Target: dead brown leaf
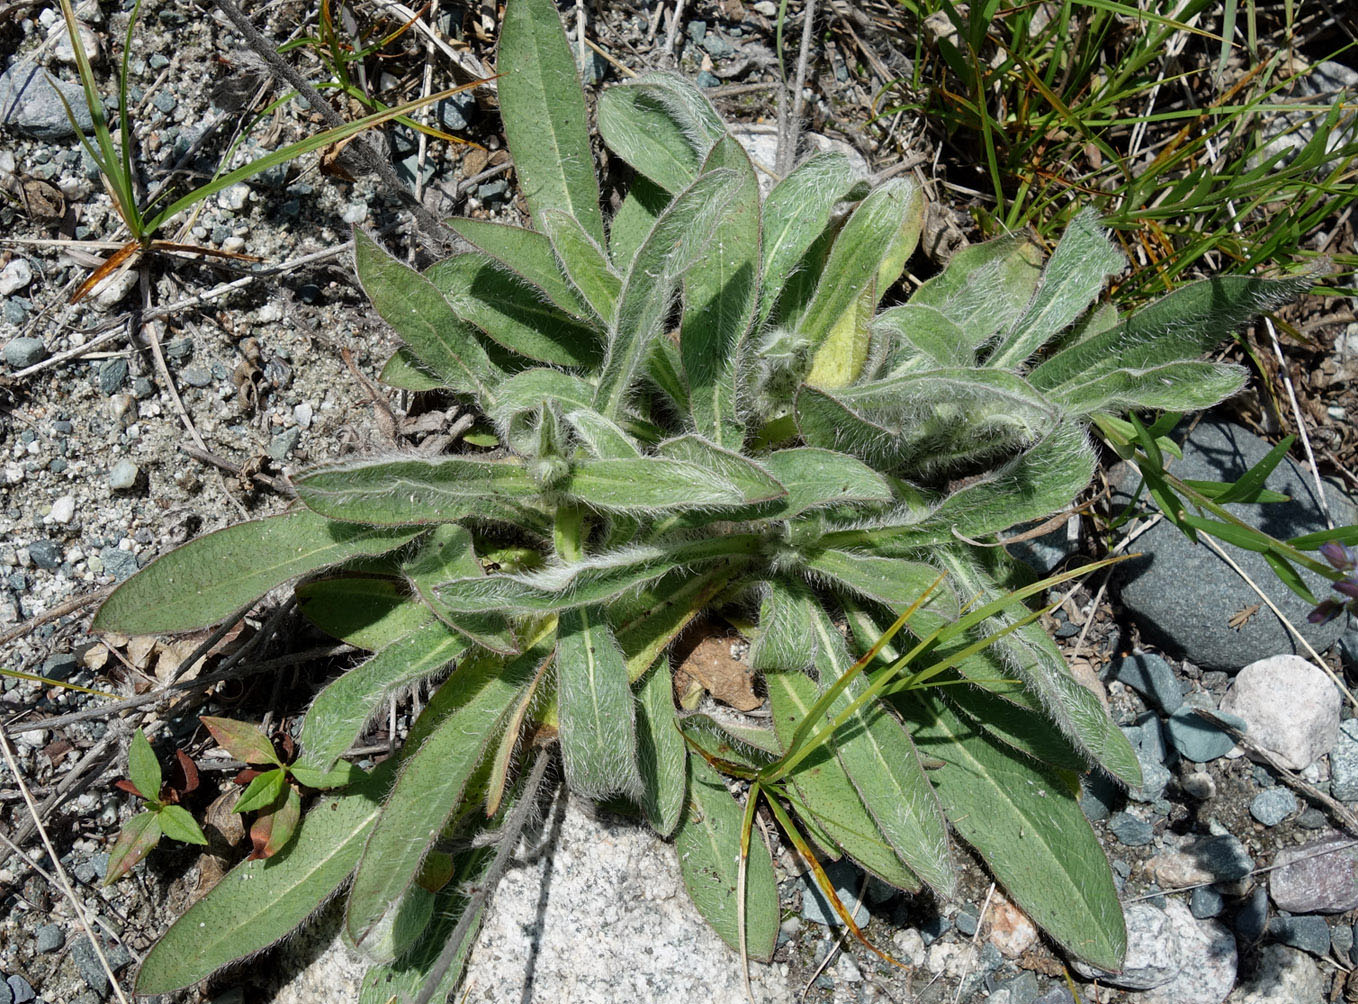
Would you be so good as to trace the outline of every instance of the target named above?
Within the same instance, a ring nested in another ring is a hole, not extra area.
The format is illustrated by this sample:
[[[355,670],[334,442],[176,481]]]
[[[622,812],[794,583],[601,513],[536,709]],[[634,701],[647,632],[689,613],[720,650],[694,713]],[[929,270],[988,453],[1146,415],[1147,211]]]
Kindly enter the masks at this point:
[[[764,703],[752,689],[752,673],[748,666],[731,654],[732,643],[736,639],[728,635],[707,635],[688,648],[679,665],[677,671],[697,681],[716,700],[742,712],[753,711]]]

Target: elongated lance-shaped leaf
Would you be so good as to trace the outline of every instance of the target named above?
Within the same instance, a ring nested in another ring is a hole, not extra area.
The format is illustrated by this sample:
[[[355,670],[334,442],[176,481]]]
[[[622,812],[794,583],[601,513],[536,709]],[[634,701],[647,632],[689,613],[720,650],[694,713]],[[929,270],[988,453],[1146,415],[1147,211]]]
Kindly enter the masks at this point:
[[[910,607],[927,594],[927,599],[919,609],[920,613],[931,613],[937,617],[954,618],[958,613],[958,601],[953,591],[946,583],[938,584],[938,569],[922,562],[828,549],[808,558],[805,569],[811,574],[839,587],[877,602],[897,612]]]
[[[774,452],[761,458],[761,463],[786,490],[787,496],[761,507],[761,516],[772,519],[787,519],[809,510],[845,505],[890,503],[893,498],[890,486],[882,476],[852,456],[831,450],[808,447],[798,447]]]
[[[926,693],[916,692],[896,698],[907,707],[907,717],[918,724],[913,734],[923,753],[943,764],[930,775],[954,828],[983,858],[1008,895],[1060,945],[1075,956],[1103,969],[1120,970],[1127,945],[1123,915],[1108,862],[1076,800],[1074,775],[1060,773],[1006,749],[974,725],[961,720],[942,701]]]
[[[571,789],[593,799],[620,793],[639,799],[643,789],[638,771],[635,708],[624,657],[600,609],[580,606],[560,614],[556,657],[559,730],[564,768]]]
[[[742,502],[753,504],[779,500],[787,496],[787,490],[758,463],[730,449],[723,448],[699,436],[685,435],[660,443],[655,449],[659,455],[693,464],[716,473],[742,491]]]
[[[680,725],[684,735],[710,753],[719,750],[719,758],[734,750],[748,760],[757,760],[760,766],[773,763],[784,751],[773,729],[747,724],[743,721],[699,710],[680,715]]]
[[[587,506],[606,512],[629,513],[658,513],[744,504],[745,496],[741,488],[715,471],[682,461],[650,456],[628,458],[583,460],[575,465],[560,490]]]
[[[852,715],[828,740],[880,831],[896,853],[923,882],[945,894],[951,893],[954,881],[943,814],[908,732],[878,701],[871,701]],[[838,628],[822,608],[812,603],[812,621],[816,639],[815,658],[822,690],[830,686],[854,664]],[[843,710],[868,684],[860,675],[830,707],[830,714]]]
[[[431,970],[469,905],[468,886],[475,885],[493,855],[487,849],[478,849],[459,856],[453,876],[433,900],[429,928],[414,948],[391,962],[370,967],[365,974],[359,993],[358,1004],[412,1004],[431,978]],[[452,964],[440,979],[431,1000],[444,1001],[454,992],[461,978],[466,958],[473,945],[480,926],[479,916],[469,926]]]
[[[979,725],[993,737],[1013,749],[1051,766],[1079,773],[1087,769],[1086,758],[1057,730],[1043,713],[1027,710],[982,688],[967,686],[949,686],[937,688],[944,699],[966,719]]]
[[[584,229],[574,217],[560,210],[550,209],[543,212],[538,224],[548,236],[561,268],[603,326],[609,326],[613,321],[622,282],[621,278],[614,270],[604,250]]]
[[[534,219],[539,219],[545,210],[555,208],[571,213],[600,246],[605,240],[599,193],[587,127],[587,112],[574,59],[552,0],[517,0],[506,5],[497,52],[498,92],[505,132],[523,196]]]
[[[301,764],[328,772],[361,735],[364,727],[391,696],[416,683],[436,675],[468,650],[468,640],[436,619],[426,608],[424,623],[375,653],[368,661],[347,671],[320,691],[304,718],[299,740],[302,748]]]
[[[703,166],[704,172],[723,167],[736,171],[740,185],[719,221],[705,252],[683,278],[684,309],[681,324],[680,349],[690,394],[691,416],[698,430],[718,445],[739,450],[744,438],[744,424],[737,408],[736,362],[750,332],[756,309],[760,262],[760,208],[758,183],[748,155],[735,139],[725,135],[714,145]]]
[[[727,944],[738,950],[741,944],[738,892],[743,813],[717,773],[700,757],[692,757],[689,801],[675,837],[682,878],[696,908]],[[749,957],[767,962],[775,946],[779,921],[778,898],[771,857],[763,841],[755,834],[751,840],[745,878],[744,941]]]
[[[997,332],[1009,327],[1032,300],[1040,281],[1042,256],[1040,249],[1024,236],[1015,235],[1002,237],[960,250],[949,261],[943,272],[923,284],[910,298],[910,303],[937,309],[966,334],[970,348],[978,348]]]
[[[701,613],[711,599],[723,591],[742,566],[738,561],[728,561],[694,574],[684,571],[676,571],[615,600],[609,607],[616,637],[627,657],[630,679],[635,682],[679,633]]]
[[[1019,365],[1083,313],[1097,297],[1107,276],[1115,274],[1125,266],[1125,259],[1119,250],[1109,241],[1094,212],[1086,208],[1071,221],[1043,273],[1041,284],[1034,298],[987,358],[987,365],[998,368],[1012,368]]]
[[[819,286],[801,329],[820,342],[806,381],[814,386],[843,387],[859,379],[867,361],[872,338],[869,323],[878,303],[900,276],[906,261],[916,246],[924,221],[923,191],[913,184],[897,193],[903,205],[897,219],[896,227],[876,249],[875,270],[857,294],[848,302],[823,337],[815,325],[820,323],[816,312],[823,301]],[[852,216],[838,238],[826,268],[840,264],[848,277],[854,275],[855,264],[849,259],[835,256],[841,240],[857,239],[857,228]],[[869,240],[875,239],[874,227],[862,236]]]
[[[1137,312],[1115,326],[1059,352],[1033,369],[1028,378],[1036,388],[1048,390],[1076,382],[1087,382],[1112,369],[1143,369],[1170,362],[1194,359],[1258,315],[1296,299],[1311,286],[1314,276],[1304,274],[1282,279],[1267,279],[1248,276],[1223,276],[1189,284]]]
[[[606,145],[643,176],[671,193],[679,193],[693,182],[713,145],[726,134],[725,124],[705,96],[686,80],[674,74],[652,73],[641,78],[607,89],[600,97],[598,107],[598,129]]]
[[[637,251],[673,197],[663,188],[638,174],[633,180],[624,199],[609,224],[609,257],[620,274],[631,266]]]
[[[659,578],[673,568],[725,558],[754,556],[764,543],[759,535],[743,534],[723,538],[629,548],[517,575],[504,574],[454,581],[441,587],[445,604],[451,609],[464,612],[550,613],[590,604],[605,603],[626,592]]]
[[[806,583],[784,576],[771,577],[764,583],[759,612],[759,632],[752,645],[749,658],[751,667],[758,672],[785,670],[796,671],[809,669],[813,664],[817,644],[811,608],[812,599]]]
[[[1086,382],[1071,382],[1053,393],[1052,397],[1074,415],[1087,415],[1095,411],[1162,410],[1180,412],[1195,411],[1209,408],[1239,392],[1248,379],[1248,373],[1241,366],[1197,361],[1169,363],[1141,370],[1115,369]]]
[[[420,392],[445,388],[442,380],[417,357],[408,346],[401,345],[388,358],[379,376],[380,381],[390,386],[414,392]]]
[[[538,289],[551,303],[569,315],[582,319],[590,317],[590,309],[561,271],[548,238],[545,234],[511,225],[467,218],[456,218],[447,221],[447,226],[464,239],[500,264],[509,273],[517,276],[530,287]]]
[[[906,223],[922,211],[922,193],[912,180],[894,179],[870,193],[860,204],[837,235],[817,284],[816,290],[799,323],[799,330],[816,346],[820,346],[838,320],[856,299],[875,282],[885,254],[890,251]]]
[[[836,204],[851,197],[857,187],[867,185],[855,179],[848,158],[839,153],[821,153],[808,158],[774,187],[764,203],[762,225],[762,267],[758,318],[761,325],[769,318],[787,280],[812,244],[825,232]]]
[[[642,457],[642,452],[638,443],[616,424],[588,407],[584,407],[567,413],[564,417],[578,439],[594,458],[607,460],[614,459],[633,459]]]
[[[888,374],[940,368],[969,367],[975,363],[975,351],[968,333],[936,308],[913,302],[884,310],[871,321],[872,329],[888,341],[883,366]]]
[[[274,857],[244,861],[231,870],[208,894],[190,907],[152,948],[138,972],[134,985],[138,994],[164,994],[199,982],[227,964],[254,954],[283,939],[311,915],[349,878],[360,856],[365,838],[381,812],[381,800],[390,781],[391,768],[384,765],[339,796],[322,797],[308,812],[290,845]]]
[[[299,585],[295,591],[303,615],[323,631],[351,645],[370,651],[381,650],[432,619],[432,612],[408,593],[395,575],[394,561],[391,577],[373,577],[353,574],[310,581]]]
[[[333,521],[304,510],[247,522],[204,535],[160,557],[115,589],[96,614],[92,629],[136,635],[172,633],[199,629],[216,623],[245,607],[273,588],[299,576],[334,565],[357,556],[387,553],[412,540],[417,531],[382,529]]]
[[[1088,484],[1093,472],[1093,456],[1082,429],[1067,421],[1031,449],[985,478],[949,495],[936,510],[910,531],[920,543],[953,539],[954,531],[973,538],[1000,531],[1018,523],[1045,518],[1065,506]]]
[[[389,255],[364,232],[356,229],[354,233],[356,266],[361,284],[377,312],[396,332],[421,362],[449,388],[474,397],[483,410],[494,404],[493,388],[504,376],[503,371],[490,359],[480,341],[476,329],[459,318],[435,286],[422,275]]]
[[[637,765],[642,785],[640,800],[648,822],[660,837],[668,838],[677,827],[687,795],[687,751],[677,725],[673,692],[673,682],[667,658],[661,656],[637,684]]]
[[[563,415],[578,410],[593,410],[594,387],[578,376],[546,368],[533,368],[516,374],[505,381],[497,389],[497,406],[488,414],[507,438],[517,415],[535,411],[545,402],[554,403]],[[622,416],[621,425],[629,434],[652,442],[662,437],[660,431],[651,424],[629,416]]]
[[[1020,450],[1057,426],[1060,411],[1019,376],[1008,372],[975,367],[962,369],[935,369],[897,374],[878,381],[831,390],[807,386],[798,391],[796,417],[804,439],[815,445],[844,450],[882,466],[930,475],[967,462],[973,463]]]
[[[680,280],[699,258],[706,254],[713,230],[727,204],[740,190],[740,176],[730,169],[721,169],[701,175],[670,204],[639,249],[629,271],[621,293],[615,326],[610,333],[607,354],[598,382],[595,399],[596,410],[613,419],[619,415],[639,369],[655,338],[659,336]]]
[[[468,662],[438,689],[421,717],[430,724],[417,727],[428,736],[416,744],[414,729],[406,747],[414,750],[404,760],[381,817],[367,841],[351,890],[346,915],[346,932],[360,949],[379,933],[383,919],[415,880],[427,851],[459,805],[472,775],[482,761],[487,747],[499,736],[515,696],[551,654],[551,639],[537,643],[511,662],[490,655]]]
[[[1072,678],[1064,656],[1038,624],[1031,623],[999,639],[989,650],[1002,659],[1009,672],[1024,682],[1031,693],[1036,696],[1058,729],[1096,764],[1131,788],[1141,783],[1140,767],[1134,751],[1122,731],[1113,723],[1095,695]],[[1001,555],[989,555],[993,566],[983,569],[956,548],[938,548],[933,555],[945,567],[960,593],[979,597],[982,604],[1001,597],[994,583],[1010,560]],[[1008,610],[996,614],[990,624],[998,627],[1013,623],[1023,610]],[[978,637],[988,631],[984,625],[975,629]]]
[[[460,614],[446,609],[436,587],[443,582],[482,575],[484,571],[474,549],[471,533],[458,524],[445,524],[435,528],[415,555],[403,564],[403,571],[410,585],[440,620],[481,647],[504,655],[519,654],[519,642],[511,626],[503,614]]]
[[[682,363],[679,349],[676,343],[667,336],[653,339],[642,367],[643,378],[666,398],[670,407],[678,414],[688,414],[691,410],[688,389],[682,370]]]
[[[798,815],[804,817],[809,814],[816,825],[839,847],[870,873],[897,888],[917,892],[921,884],[885,840],[872,817],[868,813],[829,744],[801,761],[788,777],[799,797]],[[790,742],[797,725],[809,714],[820,693],[815,683],[801,672],[786,671],[770,673],[765,676],[775,728],[784,747]]]
[[[362,461],[322,469],[298,479],[296,485],[300,499],[310,508],[332,518],[383,525],[451,522],[469,516],[494,518],[516,504],[529,501],[539,492],[519,462],[455,457],[366,462]]]
[[[577,319],[546,300],[538,289],[526,283],[518,274],[507,271],[497,261],[476,251],[450,257],[433,265],[424,274],[463,321],[473,325],[500,346],[528,359],[558,366],[592,368],[601,361],[603,353],[601,333],[596,323]]]

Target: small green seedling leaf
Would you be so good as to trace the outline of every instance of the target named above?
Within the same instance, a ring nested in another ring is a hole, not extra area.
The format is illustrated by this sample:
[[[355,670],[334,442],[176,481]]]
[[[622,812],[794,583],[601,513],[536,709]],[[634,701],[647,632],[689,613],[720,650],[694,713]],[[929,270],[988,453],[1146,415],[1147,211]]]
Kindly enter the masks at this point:
[[[278,799],[286,783],[286,773],[282,767],[255,775],[233,807],[232,812],[243,813],[261,810],[273,805]]]
[[[126,874],[156,846],[162,834],[161,824],[156,811],[144,811],[132,817],[123,827],[110,850],[103,885],[110,885]]]
[[[165,805],[155,812],[163,835],[182,842],[199,845],[207,845],[208,841],[200,826],[186,809],[178,805]]]
[[[247,764],[270,764],[282,766],[271,740],[254,725],[225,718],[202,716],[200,720],[218,744],[235,758]]]
[[[149,743],[142,729],[137,729],[131,741],[129,751],[129,778],[143,799],[154,806],[159,804],[162,776],[161,768]]]

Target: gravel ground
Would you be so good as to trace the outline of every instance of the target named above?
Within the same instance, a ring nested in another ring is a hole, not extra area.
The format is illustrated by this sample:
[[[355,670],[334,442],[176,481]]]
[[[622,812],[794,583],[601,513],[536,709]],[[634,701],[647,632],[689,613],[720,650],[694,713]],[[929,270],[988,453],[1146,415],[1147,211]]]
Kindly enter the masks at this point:
[[[357,224],[413,258],[427,251],[399,197],[373,177],[344,180],[312,156],[209,198],[183,240],[263,258],[257,274],[196,258],[154,259],[122,286],[68,306],[66,296],[89,274],[92,249],[73,242],[116,238],[117,217],[51,95],[15,94],[35,60],[68,81],[57,10],[37,3],[0,11],[0,187],[0,346],[0,624],[5,669],[63,683],[63,687],[6,674],[0,704],[18,767],[79,899],[96,914],[106,957],[125,985],[144,950],[245,848],[216,831],[210,853],[166,843],[125,881],[100,889],[108,848],[135,806],[116,788],[131,730],[143,727],[164,757],[179,747],[198,760],[204,781],[187,803],[200,817],[230,785],[230,767],[208,757],[200,713],[290,724],[346,654],[270,665],[270,658],[327,645],[288,610],[268,603],[204,663],[184,663],[201,638],[163,642],[88,636],[88,606],[44,619],[199,532],[282,509],[291,472],[353,451],[433,441],[458,419],[456,411],[390,397],[397,421],[386,424],[367,387],[394,345],[354,284],[345,243]],[[1147,786],[1127,795],[1091,785],[1082,804],[1112,859],[1131,922],[1133,951],[1123,976],[1077,973],[1082,1000],[1147,1004],[1302,1004],[1339,999],[1353,963],[1358,885],[1344,833],[1358,835],[1358,721],[1329,678],[1297,657],[1281,632],[1250,641],[1248,603],[1219,610],[1233,653],[1223,666],[1203,660],[1192,623],[1156,633],[1115,582],[1080,586],[1047,623],[1141,753]],[[717,999],[741,1000],[738,980],[679,979],[672,971],[734,973],[739,961],[675,909],[672,853],[627,823],[572,806],[558,852],[586,875],[627,860],[638,883],[600,889],[563,882],[541,894],[544,857],[527,854],[501,890],[468,979],[476,1000],[646,1000],[707,985]],[[758,975],[761,998],[814,1000],[1056,1004],[1068,1001],[1061,961],[976,867],[968,866],[957,902],[887,895],[848,869],[837,875],[847,903],[861,903],[868,938],[907,965],[897,970],[834,931],[790,855],[778,855],[786,921],[774,966]],[[266,76],[215,8],[175,0],[145,12],[132,65],[132,96],[148,181],[174,167],[208,172]],[[591,88],[617,80],[620,69],[675,65],[711,90],[731,118],[765,130],[773,122],[773,3],[691,2],[673,31],[653,10],[612,3],[590,14],[590,36],[604,51],[585,65]],[[0,984],[0,1001],[94,1004],[113,995],[100,963],[57,883],[11,770],[0,784]],[[863,122],[886,73],[899,72],[905,46],[853,11],[835,10],[833,39],[813,66],[807,124],[879,170],[932,153],[920,129]],[[442,108],[443,124],[487,148],[430,146],[423,163],[410,136],[393,133],[380,147],[434,213],[517,217],[489,93]],[[1356,324],[1315,326],[1316,345],[1292,370],[1320,442],[1350,471]],[[330,965],[325,926],[312,939],[177,997],[177,1001],[348,1000]],[[264,670],[125,712],[43,723],[106,703],[80,687],[128,699],[209,674],[245,647],[240,668]],[[477,8],[439,24],[466,43],[462,72],[473,72],[494,30]],[[318,123],[293,110],[251,132],[244,156],[308,134]],[[127,25],[120,4],[83,5],[80,15],[107,57]],[[1190,709],[1233,713],[1260,746],[1248,756]],[[932,217],[928,246],[934,260],[961,239],[965,218],[941,211]],[[1086,543],[1060,532],[1025,549],[1037,564],[1068,559]],[[1340,680],[1358,654],[1352,631],[1322,653]],[[1218,596],[1162,564],[1158,592]],[[859,75],[842,29],[847,23],[874,51],[874,69]],[[289,36],[303,7],[271,7],[271,38]],[[628,907],[649,897],[667,905],[652,929]],[[422,70],[423,48],[412,40],[392,77]],[[1227,416],[1261,430],[1261,414],[1244,407]],[[377,748],[390,740],[385,721],[366,738]],[[598,976],[631,973],[626,992]],[[572,950],[559,939],[563,923],[577,936]],[[517,968],[528,944],[536,968]],[[689,943],[692,952],[649,951]],[[1270,871],[1288,853],[1301,860]]]

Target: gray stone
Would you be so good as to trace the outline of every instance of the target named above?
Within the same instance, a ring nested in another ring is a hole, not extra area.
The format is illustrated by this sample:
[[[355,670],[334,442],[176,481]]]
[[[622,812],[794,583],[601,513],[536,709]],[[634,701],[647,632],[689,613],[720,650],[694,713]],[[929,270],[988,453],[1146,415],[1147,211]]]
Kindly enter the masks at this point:
[[[1190,796],[1201,801],[1206,801],[1216,796],[1217,790],[1216,782],[1209,773],[1202,771],[1193,771],[1184,776],[1181,780],[1181,786],[1184,792]]]
[[[925,946],[929,946],[953,928],[951,918],[939,914],[935,914],[926,921],[920,924],[918,929]]]
[[[269,457],[282,464],[295,449],[301,434],[301,429],[297,427],[291,427],[272,437],[267,450]]]
[[[1321,957],[1326,956],[1331,944],[1330,928],[1323,917],[1312,915],[1302,916],[1276,917],[1268,924],[1268,934],[1276,941]]]
[[[1230,881],[1245,877],[1254,869],[1255,863],[1242,842],[1231,833],[1196,840],[1191,846],[1191,852],[1217,881]]]
[[[1138,817],[1125,812],[1121,812],[1114,815],[1108,823],[1108,828],[1119,841],[1127,846],[1143,846],[1149,844],[1154,836],[1154,831],[1151,825]]]
[[[1108,973],[1075,960],[1072,967],[1086,979],[1095,979],[1123,989],[1144,991],[1169,982],[1184,965],[1178,927],[1167,912],[1144,902],[1128,905],[1124,912],[1127,931],[1127,949],[1121,973]]]
[[[42,67],[24,62],[16,64],[0,75],[0,124],[35,138],[45,140],[60,140],[75,135],[61,99],[64,97],[82,131],[92,130],[92,121],[82,88],[75,84],[51,78]]]
[[[1296,821],[1297,825],[1303,829],[1316,830],[1322,829],[1329,824],[1324,812],[1313,806],[1303,811]]]
[[[1209,546],[1194,544],[1167,521],[1161,521],[1136,539],[1143,557],[1122,564],[1121,599],[1148,635],[1172,653],[1181,654],[1202,668],[1232,670],[1272,654],[1299,651],[1294,639],[1278,618],[1263,609],[1237,629],[1230,625],[1231,614],[1260,602],[1251,587]],[[1183,446],[1183,460],[1173,460],[1170,471],[1182,478],[1233,482],[1267,454],[1271,444],[1243,429],[1225,422],[1200,422]],[[1290,503],[1227,506],[1243,521],[1281,539],[1327,528],[1309,478],[1287,457],[1266,480],[1266,487],[1290,495]],[[1281,610],[1319,652],[1328,648],[1343,632],[1342,618],[1324,626],[1307,624],[1310,605],[1284,588],[1269,590]],[[1262,554],[1227,548],[1232,557],[1253,580],[1263,585],[1277,581]],[[1131,466],[1121,465],[1114,470],[1115,505],[1126,503],[1139,478]],[[1354,523],[1354,508],[1337,492],[1327,494],[1337,523]],[[1302,574],[1316,595],[1330,592],[1328,581],[1306,571]]]
[[[1189,904],[1190,911],[1197,919],[1209,919],[1219,916],[1225,904],[1222,895],[1217,891],[1209,886],[1201,886],[1194,889],[1190,895]]]
[[[65,936],[62,928],[56,924],[47,924],[42,926],[37,930],[35,938],[35,948],[40,953],[48,953],[59,950],[65,943]]]
[[[1165,714],[1171,714],[1183,704],[1183,691],[1172,667],[1158,654],[1141,652],[1118,660],[1110,667],[1110,677],[1123,683],[1150,700]]]
[[[1025,970],[1014,978],[1000,982],[997,986],[996,992],[1005,991],[1009,993],[1010,1004],[1033,1004],[1037,997],[1039,990],[1039,986],[1036,975],[1030,971]]]
[[[1350,671],[1358,669],[1358,626],[1346,631],[1341,637],[1338,644],[1338,648],[1343,666]]]
[[[0,980],[0,1004],[13,1004],[14,998],[13,990],[7,981]],[[4,976],[1,972],[0,976]]]
[[[1042,994],[1042,996],[1034,1000],[1032,1004],[1075,1004],[1074,999],[1071,995],[1068,990],[1063,987],[1052,987]]]
[[[1173,899],[1160,908],[1147,903],[1133,903],[1124,910],[1129,941],[1121,973],[1102,973],[1077,961],[1071,966],[1087,978],[1099,978],[1101,982],[1142,993],[1137,999],[1144,1004],[1220,1004],[1234,983],[1237,959],[1234,939],[1223,926],[1215,922],[1197,920],[1182,902]]]
[[[978,927],[978,919],[976,915],[967,910],[961,910],[954,916],[954,922],[957,929],[962,935],[969,937],[973,936],[976,932]]]
[[[15,974],[8,977],[6,982],[12,997],[13,1004],[28,1004],[36,999],[36,994],[33,988],[23,976]]]
[[[1011,556],[1023,561],[1044,577],[1072,552],[1072,544],[1068,537],[1065,527],[1061,527],[1039,537],[1006,545],[1006,549]],[[1032,528],[1037,524],[1026,524],[1015,527],[1011,532],[1013,536]]]
[[[858,891],[863,885],[863,874],[845,859],[826,864],[825,870],[841,902],[855,922],[861,926],[866,923],[869,915],[867,905],[858,899]],[[842,922],[829,900],[818,886],[813,875],[808,874],[802,877],[802,919],[830,927],[842,926]]]
[[[720,78],[710,71],[703,70],[698,73],[695,81],[698,86],[702,88],[711,88],[719,86],[723,83]]]
[[[1253,742],[1276,755],[1291,769],[1303,770],[1335,746],[1338,735],[1341,696],[1326,673],[1303,658],[1293,655],[1280,655],[1256,661],[1241,670],[1222,701],[1221,709],[1245,719],[1248,734]]]
[[[1345,847],[1351,842],[1338,836],[1295,847],[1286,848],[1276,855],[1269,879],[1269,892],[1274,902],[1279,908],[1295,914],[1328,913],[1341,913],[1358,907],[1358,847]]]
[[[213,378],[211,372],[207,367],[193,365],[185,368],[180,375],[184,382],[192,386],[200,388],[210,386]]]
[[[62,559],[62,554],[58,545],[51,541],[45,539],[32,542],[28,547],[29,555],[33,562],[38,568],[46,570],[55,570],[60,566]]]
[[[98,382],[101,393],[107,396],[114,394],[120,389],[128,377],[129,369],[128,361],[121,357],[113,357],[102,362],[98,369]]]
[[[673,846],[657,838],[643,825],[593,813],[587,805],[573,798],[547,821],[546,834],[525,841],[526,851],[545,839],[548,853],[523,853],[498,886],[467,964],[465,982],[471,1002],[536,1001],[745,1001],[738,956],[700,917],[685,892]],[[331,909],[271,957],[271,965],[288,983],[277,992],[252,994],[251,1000],[268,1000],[272,1004],[315,1004],[319,1001],[356,1001],[368,962],[345,947],[339,934],[340,910]],[[756,1000],[770,1004],[793,1004],[801,987],[791,988],[776,967],[750,966]]]
[[[129,460],[121,460],[110,471],[107,479],[110,489],[114,491],[129,491],[134,489],[140,480],[141,474],[139,467],[133,462]]]
[[[115,546],[108,546],[100,550],[100,557],[103,563],[105,572],[112,575],[116,581],[120,582],[130,577],[137,571],[138,567],[136,556],[132,552],[123,550]]]
[[[1330,929],[1331,948],[1340,959],[1350,957],[1354,946],[1354,934],[1353,929],[1350,925],[1341,923]]]
[[[435,115],[441,128],[449,132],[459,132],[468,128],[477,108],[476,99],[470,92],[465,91],[441,100],[435,104]]]
[[[36,364],[44,359],[47,353],[45,345],[41,339],[29,337],[21,337],[10,340],[4,347],[3,354],[5,362],[14,369],[22,369]]]
[[[1338,739],[1330,754],[1330,778],[1331,792],[1334,797],[1345,802],[1358,801],[1358,719],[1349,719],[1341,723]]]
[[[1253,799],[1250,806],[1250,814],[1262,824],[1269,827],[1276,826],[1298,809],[1299,803],[1295,796],[1286,788],[1279,786],[1263,791]]]
[[[1240,983],[1226,999],[1226,1004],[1324,1004],[1324,982],[1317,964],[1304,953],[1283,945],[1268,945],[1262,950],[1258,964],[1252,977]]]
[[[1196,713],[1192,707],[1182,706],[1170,715],[1166,722],[1165,729],[1174,748],[1184,759],[1197,763],[1206,763],[1226,755],[1235,746],[1234,741],[1227,733]],[[1243,731],[1247,724],[1237,716],[1217,711],[1220,716]]]
[[[1234,927],[1241,940],[1247,945],[1255,943],[1261,939],[1267,927],[1268,919],[1268,895],[1263,887],[1258,887],[1240,907],[1234,916]]]

